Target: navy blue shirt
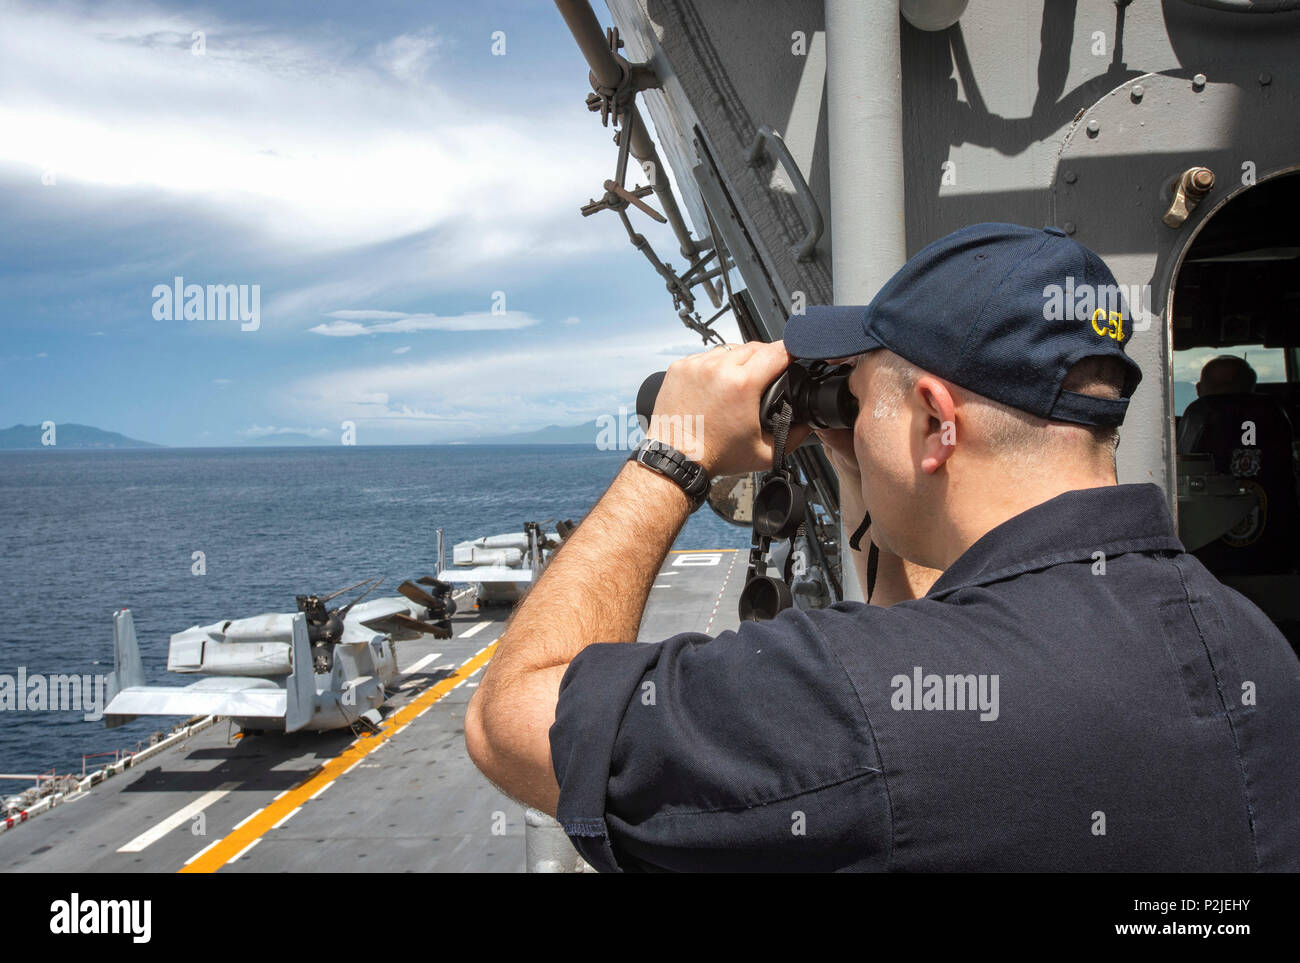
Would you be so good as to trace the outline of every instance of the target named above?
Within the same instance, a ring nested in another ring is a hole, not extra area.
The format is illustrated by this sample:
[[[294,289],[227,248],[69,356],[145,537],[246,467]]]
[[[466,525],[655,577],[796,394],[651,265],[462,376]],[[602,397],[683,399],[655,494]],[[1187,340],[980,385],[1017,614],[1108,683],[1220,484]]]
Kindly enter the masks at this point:
[[[597,869],[637,871],[830,870],[1300,871],[1300,661],[1266,615],[1182,550],[1160,488],[1144,483],[1066,492],[1009,520],[984,535],[945,571],[925,597],[884,608],[846,601],[822,610],[787,610],[776,619],[711,636],[687,632],[655,644],[594,644],[579,652],[563,678],[550,742],[560,793],[557,817],[583,856]]]

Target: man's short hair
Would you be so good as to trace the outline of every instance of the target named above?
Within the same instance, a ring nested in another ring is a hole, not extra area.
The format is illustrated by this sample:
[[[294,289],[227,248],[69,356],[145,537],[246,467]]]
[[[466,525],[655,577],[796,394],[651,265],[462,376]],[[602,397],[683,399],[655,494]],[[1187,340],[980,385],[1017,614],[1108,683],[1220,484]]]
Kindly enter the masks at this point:
[[[1208,360],[1201,369],[1200,380],[1203,393],[1219,394],[1234,393],[1250,393],[1254,391],[1257,383],[1257,374],[1251,365],[1242,358],[1232,355],[1221,355]]]
[[[953,384],[964,402],[980,410],[978,415],[994,452],[1025,467],[1035,463],[1045,454],[1048,438],[1044,431],[1047,420],[985,397]],[[1062,384],[1063,390],[1109,399],[1121,399],[1125,380],[1125,367],[1116,357],[1091,355],[1073,364]],[[896,413],[903,398],[925,371],[895,354],[887,351],[879,368],[888,374],[889,384],[880,386],[873,411],[873,417],[889,417]],[[1090,434],[1092,443],[1106,451],[1112,459],[1119,442],[1119,426],[1077,426],[1078,431]]]

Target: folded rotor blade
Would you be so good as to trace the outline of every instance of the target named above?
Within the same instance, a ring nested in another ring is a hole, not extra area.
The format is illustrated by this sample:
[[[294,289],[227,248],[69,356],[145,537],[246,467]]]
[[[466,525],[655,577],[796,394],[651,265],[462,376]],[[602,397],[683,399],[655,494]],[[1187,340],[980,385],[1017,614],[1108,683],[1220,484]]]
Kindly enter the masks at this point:
[[[345,606],[336,611],[340,619],[345,618],[350,609],[381,585],[386,576],[382,576],[378,578],[370,581],[374,582],[363,592]]]
[[[399,613],[390,617],[391,621],[407,629],[434,636],[435,638],[444,639],[452,637],[450,621],[444,620],[434,623],[428,623],[417,620]]]
[[[434,589],[438,594],[446,594],[452,592],[452,586],[448,583],[438,579],[428,576],[423,576],[415,580],[416,583],[427,586]]]
[[[400,584],[397,589],[400,594],[411,601],[430,609],[440,610],[444,603],[408,580]]]
[[[359,587],[373,581],[373,579],[366,579],[319,598],[323,602],[327,602],[343,594]]]

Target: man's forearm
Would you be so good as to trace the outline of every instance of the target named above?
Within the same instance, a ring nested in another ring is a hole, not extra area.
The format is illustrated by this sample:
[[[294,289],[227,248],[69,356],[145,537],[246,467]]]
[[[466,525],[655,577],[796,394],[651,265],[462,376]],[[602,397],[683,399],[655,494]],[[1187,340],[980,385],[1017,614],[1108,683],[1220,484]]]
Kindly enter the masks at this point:
[[[512,797],[554,815],[559,792],[550,763],[547,734],[553,722],[560,683],[569,663],[585,646],[597,642],[635,642],[647,597],[668,550],[689,514],[689,500],[675,483],[638,464],[627,464],[578,528],[566,540],[512,616],[466,712],[466,744],[472,759],[485,774]]]
[[[482,684],[485,689],[520,673],[567,665],[583,648],[594,642],[634,641],[651,586],[670,547],[689,514],[688,498],[674,483],[635,463],[625,465],[607,491],[563,545],[512,616]]]
[[[665,556],[690,512],[690,500],[677,484],[641,464],[626,464],[604,495],[548,565],[541,578],[517,608],[465,713],[466,750],[480,770],[511,796],[554,815],[560,793],[551,756],[550,733],[555,724],[560,686],[572,660],[590,643],[635,641],[646,600]],[[686,454],[712,476],[733,474],[771,463],[772,441],[764,437],[757,419],[761,394],[792,362],[783,345],[752,342],[677,359],[670,365],[659,392],[648,434]],[[795,447],[810,430],[803,425],[792,428],[787,442]]]

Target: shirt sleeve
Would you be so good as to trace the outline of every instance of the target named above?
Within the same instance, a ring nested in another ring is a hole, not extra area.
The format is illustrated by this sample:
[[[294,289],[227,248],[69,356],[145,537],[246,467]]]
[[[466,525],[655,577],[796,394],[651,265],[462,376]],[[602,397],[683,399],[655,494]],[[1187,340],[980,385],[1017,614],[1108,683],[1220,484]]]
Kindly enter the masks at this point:
[[[772,622],[749,622],[715,637],[686,632],[656,644],[617,643],[589,645],[573,660],[562,681],[550,743],[559,788],[558,820],[585,859],[600,871],[722,871],[880,869],[887,858],[889,815],[878,754],[863,707],[837,657],[805,613],[790,609]]]

